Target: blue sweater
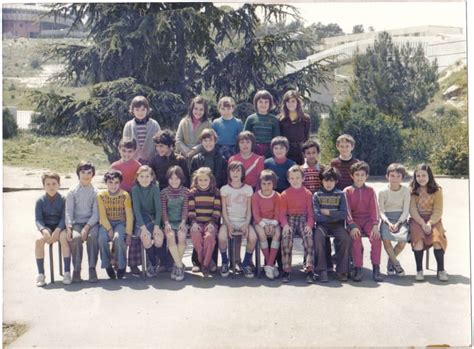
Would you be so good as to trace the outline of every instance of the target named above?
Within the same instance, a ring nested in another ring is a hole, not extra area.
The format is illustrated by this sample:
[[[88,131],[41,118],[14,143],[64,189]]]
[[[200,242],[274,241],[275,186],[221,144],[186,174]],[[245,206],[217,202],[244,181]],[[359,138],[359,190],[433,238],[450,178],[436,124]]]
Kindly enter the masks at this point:
[[[336,188],[331,191],[326,191],[322,185],[320,190],[314,194],[313,199],[314,214],[317,224],[323,224],[323,225],[331,223],[333,224],[337,223],[339,224],[343,224],[347,216],[347,200],[344,192]],[[330,209],[330,216],[328,216],[321,214],[321,209]]]
[[[42,195],[36,202],[35,211],[35,220],[36,226],[39,231],[46,228],[54,229],[56,228],[65,229],[65,198],[60,193],[56,193],[56,194],[53,198],[49,198],[47,194]]]
[[[277,185],[275,190],[280,193],[289,187],[290,185],[287,179],[287,172],[290,167],[296,164],[293,160],[287,159],[284,163],[280,164],[276,162],[274,158],[267,158],[264,163],[264,168],[272,170],[277,175],[278,179]]]
[[[217,145],[236,145],[236,140],[239,133],[243,130],[243,126],[242,121],[234,117],[228,120],[221,117],[213,121],[212,126],[218,136]]]

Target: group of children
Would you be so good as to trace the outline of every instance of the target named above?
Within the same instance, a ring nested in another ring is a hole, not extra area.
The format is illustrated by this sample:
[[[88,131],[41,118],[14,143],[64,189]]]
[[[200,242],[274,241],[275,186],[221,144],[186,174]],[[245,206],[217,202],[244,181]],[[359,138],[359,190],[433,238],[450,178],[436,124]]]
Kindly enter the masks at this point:
[[[143,247],[148,261],[142,267],[149,278],[161,271],[170,270],[172,279],[180,281],[186,276],[183,258],[188,233],[193,243],[193,272],[202,272],[206,277],[217,270],[218,251],[221,256],[221,277],[228,277],[230,268],[228,241],[240,236],[246,241],[246,253],[239,266],[244,276],[250,278],[254,276],[253,254],[258,241],[265,260],[263,268],[267,277],[273,279],[281,275],[284,283],[291,281],[293,238],[300,235],[304,248],[304,269],[306,282],[329,282],[328,274],[333,270],[332,261],[336,257],[336,277],[343,282],[350,278],[357,282],[362,280],[363,252],[362,237],[368,237],[371,245],[370,257],[373,267],[373,279],[378,282],[383,281],[380,266],[382,243],[388,255],[387,274],[403,276],[404,271],[397,257],[410,240],[414,252],[417,271],[416,280],[423,281],[422,259],[424,250],[433,246],[438,266],[439,281],[449,281],[444,266],[444,254],[447,242],[441,219],[443,197],[429,166],[423,163],[416,168],[409,189],[401,184],[407,173],[401,164],[391,164],[387,169],[388,187],[377,194],[366,183],[369,173],[369,165],[352,157],[355,140],[348,134],[339,136],[335,145],[340,155],[331,161],[330,167],[319,163],[320,146],[316,141],[309,140],[309,117],[303,113],[301,99],[296,91],[289,91],[284,95],[279,119],[269,112],[273,109],[273,97],[266,91],[258,91],[253,101],[257,112],[246,119],[245,125],[233,116],[235,104],[231,97],[222,97],[217,106],[221,116],[211,123],[208,119],[208,105],[200,95],[192,100],[186,117],[180,122],[176,138],[171,130],[161,130],[157,122],[148,116],[151,109],[146,97],[138,96],[131,101],[130,112],[134,118],[125,125],[119,151],[121,157],[103,177],[107,188],[99,192],[92,184],[96,168],[89,162],[82,162],[77,166],[78,185],[70,190],[65,198],[59,193],[60,177],[55,173],[44,173],[42,180],[46,193],[36,202],[36,224],[41,236],[36,240],[37,286],[45,286],[44,245],[60,241],[64,258],[64,284],[81,281],[83,242],[86,242],[90,282],[97,281],[96,265],[100,254],[102,267],[111,279],[124,278],[127,262],[133,275],[140,273]],[[335,256],[332,256],[330,236],[334,238]],[[71,255],[73,266],[72,277],[70,271]]]

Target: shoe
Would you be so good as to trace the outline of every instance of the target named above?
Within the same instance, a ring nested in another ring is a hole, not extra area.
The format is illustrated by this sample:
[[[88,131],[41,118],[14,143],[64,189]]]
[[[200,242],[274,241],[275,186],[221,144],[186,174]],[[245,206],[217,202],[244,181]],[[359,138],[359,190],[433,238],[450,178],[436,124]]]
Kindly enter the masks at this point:
[[[248,278],[252,278],[254,277],[254,273],[251,265],[246,265],[248,266],[243,267],[243,272],[245,277]]]
[[[45,280],[45,276],[44,274],[40,274],[37,276],[36,285],[38,287],[44,287],[46,284]]]
[[[213,262],[215,261],[211,259],[210,266],[210,271],[211,273],[215,273],[217,270],[217,266],[215,262]]]
[[[201,271],[201,269],[199,265],[193,265],[192,269],[190,270],[194,273],[197,273]]]
[[[131,266],[130,269],[131,274],[134,275],[141,275],[141,270],[137,267],[139,266]]]
[[[266,265],[262,268],[264,268],[265,274],[268,279],[273,280],[274,278],[274,267],[267,265]]]
[[[394,266],[390,259],[389,259],[387,263],[387,275],[395,275],[396,273]]]
[[[290,280],[290,274],[287,272],[283,272],[282,277],[282,282],[284,283],[288,283]]]
[[[156,268],[156,274],[158,274],[160,272],[165,272],[167,271],[167,267],[163,265],[158,265]]]
[[[308,271],[307,270],[305,279],[306,283],[310,284],[314,283],[313,274],[313,272],[312,271]]]
[[[72,283],[72,281],[70,272],[64,272],[64,274],[62,282],[63,284],[68,285]]]
[[[329,281],[328,278],[328,272],[325,270],[321,270],[319,274],[319,281],[322,283],[327,283]]]
[[[359,282],[362,281],[363,275],[362,268],[360,267],[355,267],[354,270],[354,274],[352,278],[355,282]]]
[[[123,279],[123,278],[125,274],[126,269],[124,268],[122,269],[118,269],[117,274],[117,278],[119,279]]]
[[[229,264],[222,264],[220,275],[225,278],[229,276]]]
[[[73,283],[77,283],[82,282],[81,275],[81,270],[74,270],[73,273],[72,281]]]
[[[337,279],[341,282],[347,282],[348,280],[348,273],[336,273]]]
[[[96,270],[95,268],[89,268],[89,278],[88,282],[90,283],[94,283],[98,281]]]
[[[208,278],[210,275],[210,270],[208,266],[206,267],[207,266],[202,266],[201,268],[203,276],[206,278]]]
[[[405,275],[405,271],[404,270],[399,263],[394,265],[393,266],[394,270],[397,276],[403,276]]]
[[[177,266],[175,264],[172,269],[170,274],[170,278],[173,280],[177,280],[176,279]]]
[[[178,266],[176,269],[175,278],[176,282],[177,280],[178,282],[183,280],[184,278],[184,270],[185,270],[184,266],[180,268]]]
[[[110,266],[106,268],[107,276],[108,274],[109,278],[113,280],[116,279],[116,276],[114,268],[111,266]]]
[[[378,265],[373,265],[373,280],[377,282],[382,282],[385,280],[380,272],[380,266]]]
[[[280,274],[279,270],[278,268],[274,266],[273,269],[273,275],[274,279],[278,278]]]
[[[152,277],[156,277],[156,271],[158,266],[154,266],[150,264],[147,268],[146,272],[146,276],[151,278]]]
[[[449,280],[449,278],[447,272],[443,270],[444,271],[438,271],[437,276],[439,280],[440,281],[444,282],[448,282]]]
[[[417,273],[415,277],[415,280],[418,281],[424,281],[424,277],[422,269],[421,271],[417,271]]]

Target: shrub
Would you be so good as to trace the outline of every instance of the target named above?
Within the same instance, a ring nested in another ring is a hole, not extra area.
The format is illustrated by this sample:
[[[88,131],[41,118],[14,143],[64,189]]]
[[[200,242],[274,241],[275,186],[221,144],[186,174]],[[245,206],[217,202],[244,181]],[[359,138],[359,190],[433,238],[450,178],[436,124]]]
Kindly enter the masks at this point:
[[[11,138],[17,136],[18,132],[18,126],[16,120],[7,108],[3,108],[3,138],[6,139]]]
[[[469,160],[468,137],[467,125],[464,123],[460,123],[459,125],[453,126],[449,132],[452,135],[446,145],[438,147],[431,157],[434,165],[443,173],[449,175],[468,175],[469,171]]]

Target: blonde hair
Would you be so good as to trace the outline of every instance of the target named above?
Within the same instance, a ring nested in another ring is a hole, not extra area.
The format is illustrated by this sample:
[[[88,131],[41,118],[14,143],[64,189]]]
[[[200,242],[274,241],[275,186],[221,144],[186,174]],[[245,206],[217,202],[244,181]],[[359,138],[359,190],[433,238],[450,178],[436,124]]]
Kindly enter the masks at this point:
[[[152,184],[156,179],[155,173],[154,171],[150,166],[146,165],[143,165],[139,167],[135,175],[135,180],[136,184],[139,184],[137,179],[140,174],[148,171],[152,177]]]
[[[342,142],[344,141],[350,143],[354,148],[355,144],[355,141],[353,137],[351,135],[347,134],[343,134],[339,136],[336,141],[336,146],[337,146]]]
[[[210,180],[209,190],[214,191],[216,190],[216,181],[211,169],[208,167],[201,167],[193,173],[191,189],[200,189],[198,186],[198,177],[203,176],[207,176],[211,179]]]
[[[304,172],[302,168],[298,165],[294,165],[290,167],[287,172],[287,177],[289,177],[290,173],[296,173],[296,172],[300,173],[303,179],[304,179]]]
[[[47,179],[55,179],[58,183],[59,186],[60,182],[60,177],[58,173],[54,172],[47,172],[43,174],[41,178],[43,186],[45,185],[46,178]]]

